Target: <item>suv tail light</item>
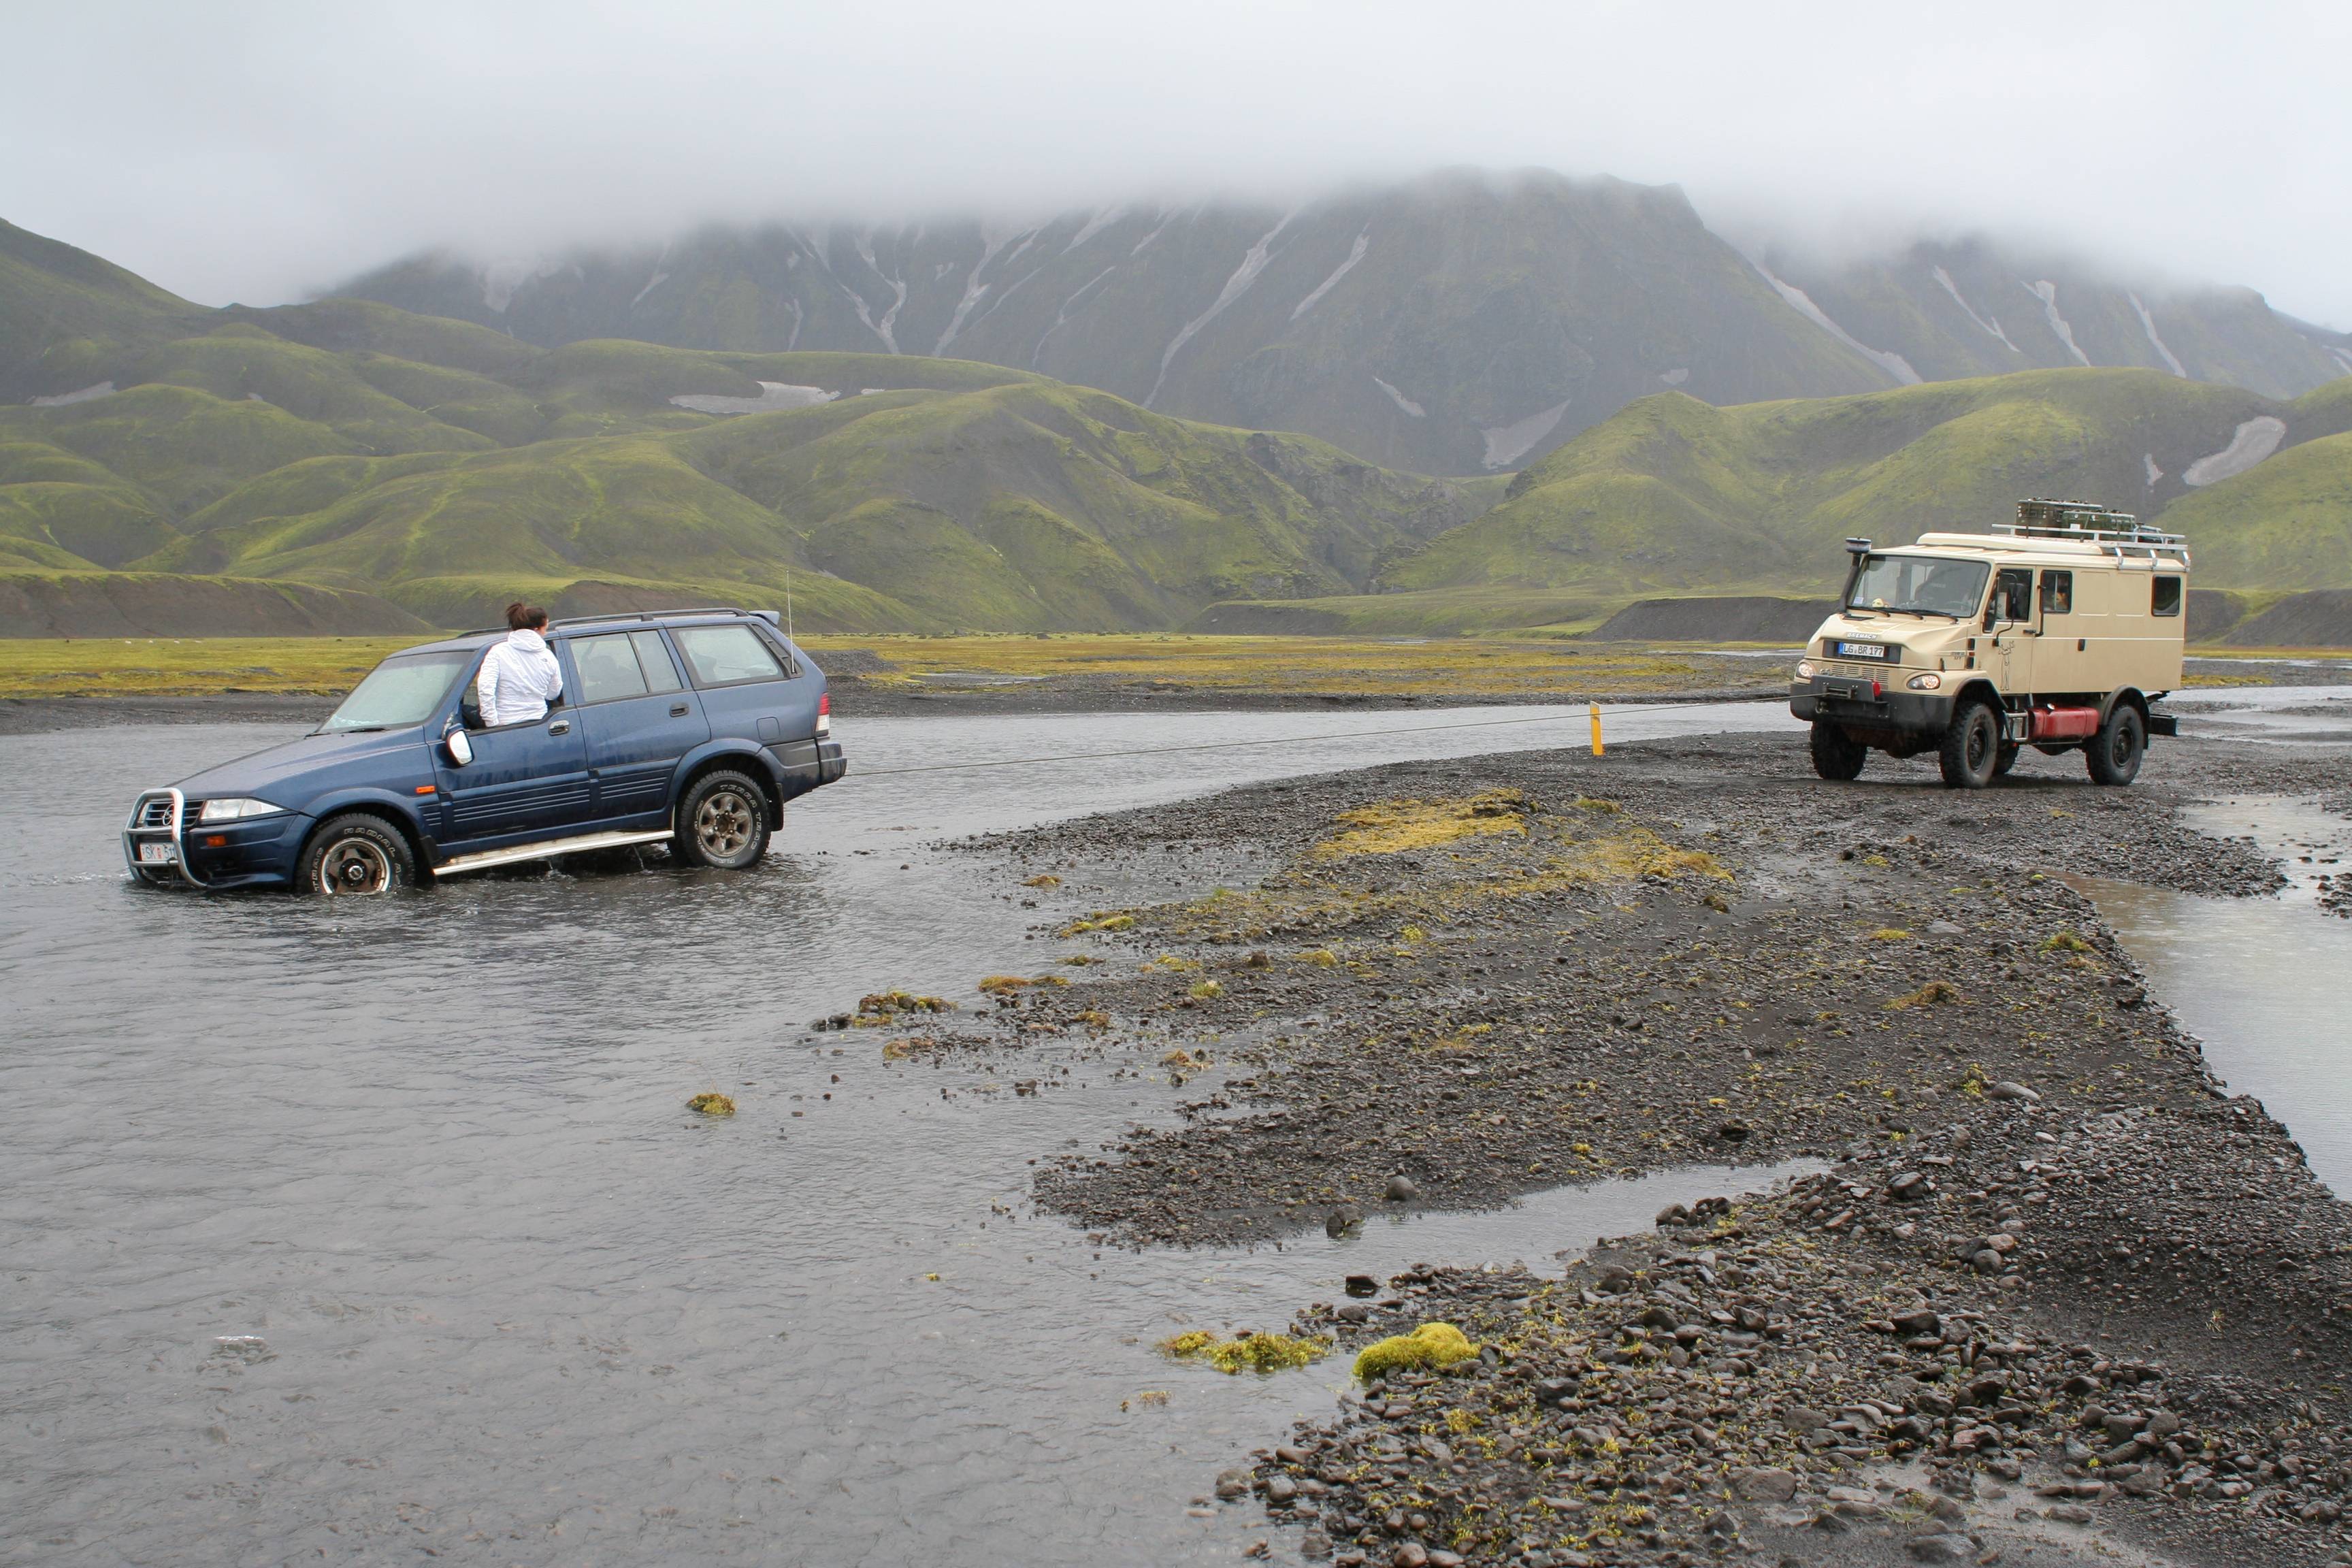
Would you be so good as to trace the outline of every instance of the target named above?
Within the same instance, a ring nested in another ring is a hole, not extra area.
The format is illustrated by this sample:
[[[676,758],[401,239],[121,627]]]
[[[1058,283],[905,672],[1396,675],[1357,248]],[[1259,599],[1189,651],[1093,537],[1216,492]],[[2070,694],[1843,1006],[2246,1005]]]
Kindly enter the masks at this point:
[[[830,737],[830,693],[826,692],[820,695],[815,723],[815,734],[820,737]]]

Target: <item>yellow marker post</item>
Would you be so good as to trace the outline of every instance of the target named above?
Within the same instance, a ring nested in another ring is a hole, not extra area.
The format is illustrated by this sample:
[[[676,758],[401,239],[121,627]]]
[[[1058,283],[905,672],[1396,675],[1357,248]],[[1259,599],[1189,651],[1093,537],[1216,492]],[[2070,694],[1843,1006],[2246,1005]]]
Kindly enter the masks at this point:
[[[1596,702],[1590,705],[1592,755],[1599,757],[1605,754],[1601,708]]]

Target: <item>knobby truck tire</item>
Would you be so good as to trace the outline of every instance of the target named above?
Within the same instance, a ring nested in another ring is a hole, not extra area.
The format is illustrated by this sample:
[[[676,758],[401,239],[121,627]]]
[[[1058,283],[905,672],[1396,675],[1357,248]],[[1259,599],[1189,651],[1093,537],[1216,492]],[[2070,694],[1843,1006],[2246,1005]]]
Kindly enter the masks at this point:
[[[404,837],[382,818],[367,813],[348,813],[330,818],[311,836],[298,862],[296,886],[306,894],[327,896],[377,896],[417,882],[414,857]]]
[[[761,785],[744,773],[719,769],[698,777],[681,798],[675,820],[674,850],[685,864],[719,869],[744,869],[757,863],[766,852],[770,836],[768,798]]]
[[[1999,718],[1994,710],[1981,700],[1969,700],[1956,709],[1940,744],[1938,757],[1942,780],[1948,788],[1980,789],[1990,786],[1996,775],[2000,747]]]
[[[2116,701],[2101,729],[2085,746],[2087,771],[2094,784],[2105,786],[2128,785],[2137,775],[2146,749],[2146,723],[2138,709],[2129,701]]]
[[[1850,737],[1842,726],[1817,719],[1811,725],[1810,745],[1812,762],[1817,773],[1822,779],[1834,782],[1850,782],[1860,775],[1867,760],[1868,749]]]

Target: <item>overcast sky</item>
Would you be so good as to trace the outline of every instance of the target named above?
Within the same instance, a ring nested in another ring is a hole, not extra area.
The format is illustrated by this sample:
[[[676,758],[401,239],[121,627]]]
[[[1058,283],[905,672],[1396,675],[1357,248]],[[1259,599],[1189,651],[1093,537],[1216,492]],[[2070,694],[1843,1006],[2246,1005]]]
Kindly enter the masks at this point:
[[[96,251],[204,303],[285,301],[431,245],[492,258],[666,232],[705,218],[893,216],[974,210],[1010,216],[1098,199],[1231,192],[1277,195],[1455,164],[1534,165],[1684,185],[1712,221],[1845,242],[1980,226],[2113,258],[2134,275],[2249,283],[2291,313],[2352,330],[2352,5],[2314,4],[1578,5],[1191,0],[711,4],[121,4],[10,1],[0,121],[0,217]]]

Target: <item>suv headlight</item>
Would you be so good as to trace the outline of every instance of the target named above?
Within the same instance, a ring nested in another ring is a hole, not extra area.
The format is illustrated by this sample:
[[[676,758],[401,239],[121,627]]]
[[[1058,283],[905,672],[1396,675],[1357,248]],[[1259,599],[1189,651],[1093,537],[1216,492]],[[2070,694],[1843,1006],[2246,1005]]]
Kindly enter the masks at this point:
[[[278,813],[284,809],[266,801],[252,797],[226,797],[205,801],[197,819],[200,825],[239,820]]]
[[[1916,690],[1934,690],[1939,689],[1942,680],[1939,674],[1930,672],[1913,676],[1906,683],[1909,688]]]
[[[1809,680],[1816,675],[1816,667],[1809,660],[1801,660],[1795,667],[1794,672],[1796,679]]]

